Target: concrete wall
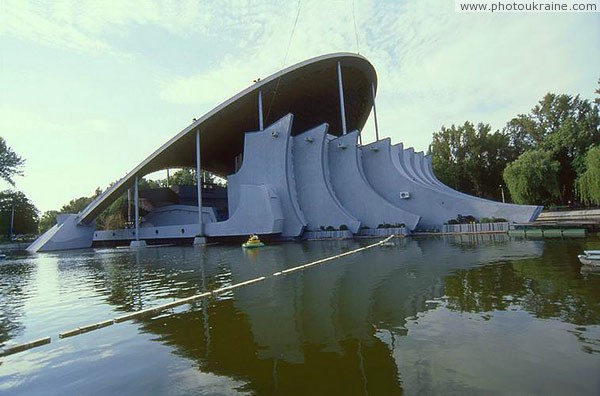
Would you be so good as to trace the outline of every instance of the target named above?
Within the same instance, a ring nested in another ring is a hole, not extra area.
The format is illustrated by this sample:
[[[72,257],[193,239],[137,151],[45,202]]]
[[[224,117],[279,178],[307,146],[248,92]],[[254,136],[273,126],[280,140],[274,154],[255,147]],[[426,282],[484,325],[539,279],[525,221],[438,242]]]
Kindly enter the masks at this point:
[[[357,146],[358,132],[355,131],[346,135],[330,140],[328,144],[329,148],[329,163],[330,175],[333,189],[341,204],[356,218],[367,227],[374,228],[383,223],[396,224],[404,224],[410,230],[414,229],[419,221],[420,216],[402,209],[384,198],[371,187],[364,175],[360,158],[360,153]]]
[[[198,235],[199,231],[199,227],[197,223],[193,224],[184,224],[164,226],[149,226],[139,228],[139,240],[174,239],[191,239]],[[136,240],[136,236],[135,229],[118,229],[116,230],[98,230],[93,233],[93,242],[131,241]]]
[[[229,214],[233,213],[241,219],[241,213],[236,213],[241,202],[240,185],[269,185],[274,188],[279,200],[284,219],[283,228],[281,232],[283,237],[300,237],[307,223],[299,206],[295,183],[295,178],[293,170],[293,163],[291,131],[293,116],[289,114],[271,125],[262,131],[246,133],[242,166],[237,173],[228,177]]]
[[[421,217],[418,228],[433,228],[441,226],[445,222],[455,217],[459,214],[468,214],[462,212],[464,208],[464,202],[451,195],[426,186],[425,182],[418,176],[416,170],[409,161],[407,166],[414,180],[408,179],[403,172],[398,169],[397,164],[393,159],[390,138],[369,144],[361,149],[363,166],[368,181],[377,192],[395,205],[413,213],[418,213]],[[408,193],[410,197],[404,199],[400,196],[402,192]]]
[[[281,202],[273,185],[256,185],[242,184],[237,186],[239,194],[239,201],[236,209],[227,221],[205,224],[205,234],[210,237],[227,236],[247,235],[255,233],[258,234],[268,234],[283,233],[285,218]]]
[[[294,137],[294,172],[296,180],[296,185],[300,207],[305,216],[307,223],[307,231],[318,231],[323,227],[331,226],[338,228],[345,224],[352,233],[356,233],[360,227],[360,222],[343,208],[333,191],[329,178],[328,148],[326,140],[328,125],[324,124]]]
[[[504,218],[511,222],[529,222],[536,218],[542,210],[542,206],[505,204],[468,195],[454,190],[440,182],[433,173],[430,160],[421,154],[415,154],[413,148],[403,149],[402,145],[398,144],[390,148],[390,158],[402,181],[397,184],[411,195],[406,204],[410,209],[424,216],[419,228],[436,228],[451,219],[456,218],[458,214],[464,215],[472,215],[477,218],[488,217]],[[392,187],[378,183],[381,193],[390,196]],[[373,144],[382,146],[390,146],[389,138]],[[392,167],[382,164],[376,165],[370,164],[370,171],[373,172],[373,166],[379,166]],[[409,203],[414,198],[418,201],[416,205]],[[408,175],[414,183],[406,183]],[[382,157],[377,160],[386,162]],[[425,203],[419,207],[419,202]]]
[[[185,224],[198,224],[198,207],[189,205],[169,205],[153,209],[151,212],[144,216],[141,227],[155,227]],[[209,224],[217,221],[217,216],[215,208],[202,206],[202,214],[203,224]]]
[[[57,220],[57,224],[43,234],[26,249],[30,252],[40,252],[75,249],[86,248],[90,248],[92,245],[95,223],[87,225],[82,225],[78,224],[79,215],[73,214],[63,214],[58,216]]]

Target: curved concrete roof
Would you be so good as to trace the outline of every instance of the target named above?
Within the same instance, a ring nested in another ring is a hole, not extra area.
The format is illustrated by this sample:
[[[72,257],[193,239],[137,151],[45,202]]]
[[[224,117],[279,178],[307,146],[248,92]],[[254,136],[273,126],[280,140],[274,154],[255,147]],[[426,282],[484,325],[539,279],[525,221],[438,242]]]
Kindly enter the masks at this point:
[[[372,107],[371,81],[377,86],[377,76],[373,66],[365,57],[350,53],[333,53],[310,59],[284,69],[263,79],[227,100],[191,124],[154,152],[122,179],[101,195],[80,214],[80,222],[90,222],[135,182],[133,178],[171,167],[195,167],[195,134],[199,127],[201,132],[201,154],[202,168],[213,172],[224,177],[234,172],[235,157],[243,151],[244,133],[258,130],[258,91],[262,91],[263,109],[263,123],[265,127],[289,113],[294,114],[293,135],[300,133],[325,122],[329,124],[329,134],[342,135],[337,76],[337,63],[341,61],[347,131],[362,130]]]

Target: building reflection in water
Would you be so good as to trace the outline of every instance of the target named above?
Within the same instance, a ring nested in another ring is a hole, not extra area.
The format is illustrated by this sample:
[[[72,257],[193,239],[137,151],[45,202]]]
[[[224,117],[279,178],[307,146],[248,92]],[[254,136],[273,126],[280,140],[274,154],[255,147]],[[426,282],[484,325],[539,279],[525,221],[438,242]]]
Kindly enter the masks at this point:
[[[215,300],[198,302],[194,309],[141,322],[143,331],[158,334],[160,341],[173,347],[177,354],[197,362],[199,370],[246,381],[249,390],[259,393],[274,391],[287,394],[323,393],[364,394],[397,394],[402,392],[402,380],[393,353],[395,336],[407,335],[406,321],[428,308],[427,301],[444,296],[448,292],[447,281],[461,271],[475,269],[484,264],[542,255],[543,245],[539,242],[525,241],[508,243],[508,239],[495,237],[461,240],[449,239],[398,240],[393,248],[374,248],[304,271],[238,289]],[[350,241],[271,245],[250,255],[238,249],[205,249],[196,263],[201,273],[197,290],[240,282],[358,247],[358,243]],[[387,342],[382,332],[391,333]]]
[[[156,362],[134,361],[139,370],[137,380],[143,382],[148,369],[182,362],[187,374],[163,372],[161,378],[147,383],[166,385],[192,373],[213,376],[240,390],[260,394],[397,394],[405,390],[416,393],[463,393],[508,392],[506,379],[515,377],[511,370],[529,371],[530,383],[514,384],[532,390],[566,368],[558,362],[544,371],[548,377],[536,376],[538,360],[559,362],[562,351],[549,346],[569,344],[570,357],[580,349],[587,355],[600,354],[600,276],[581,273],[576,257],[587,242],[515,239],[499,235],[396,239],[394,247],[377,247],[284,276],[279,276],[157,315],[53,344],[56,358],[85,359],[96,344],[85,344],[91,337],[128,332],[130,338],[105,340],[132,345],[121,352],[142,359],[149,345],[133,341],[144,338],[160,349],[168,346],[166,358],[155,355]],[[272,244],[249,253],[238,246],[217,245],[206,248],[173,247],[137,250],[105,249],[60,253],[7,261],[0,270],[6,285],[0,291],[0,301],[5,307],[0,325],[3,340],[32,339],[101,320],[263,276],[369,244],[372,240]],[[576,382],[592,367],[583,355],[569,362],[571,383]],[[523,340],[532,347],[529,354],[522,354],[520,365],[504,352]],[[490,356],[486,370],[475,363],[483,350]],[[45,367],[43,372],[52,378],[66,373]],[[81,348],[63,358],[62,345]],[[499,377],[498,388],[487,387]],[[115,381],[114,375],[99,380]],[[480,370],[476,381],[471,373]],[[42,379],[36,386],[46,386]]]

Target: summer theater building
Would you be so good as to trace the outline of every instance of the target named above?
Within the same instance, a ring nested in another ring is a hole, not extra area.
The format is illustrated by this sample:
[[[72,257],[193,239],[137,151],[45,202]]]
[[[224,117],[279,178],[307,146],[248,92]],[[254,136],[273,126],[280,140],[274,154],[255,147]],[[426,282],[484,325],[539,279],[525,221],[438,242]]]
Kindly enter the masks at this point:
[[[90,247],[96,242],[131,242],[138,245],[144,241],[185,240],[242,236],[254,233],[284,240],[301,239],[327,229],[343,230],[346,235],[368,235],[382,224],[393,225],[409,233],[418,229],[440,229],[445,222],[461,215],[504,218],[512,222],[530,222],[540,214],[541,207],[499,203],[463,194],[444,185],[434,176],[430,157],[384,138],[362,145],[360,132],[375,104],[377,77],[373,65],[363,56],[347,53],[335,53],[307,60],[269,76],[229,99],[187,127],[163,145],[78,214],[61,215],[56,225],[40,237],[29,248],[30,252]],[[201,183],[194,187],[179,187],[146,195],[141,210],[137,182],[143,176],[159,170],[188,167],[210,171],[227,179],[227,189]],[[94,229],[94,219],[128,190],[134,190],[135,227],[120,230],[98,231]]]

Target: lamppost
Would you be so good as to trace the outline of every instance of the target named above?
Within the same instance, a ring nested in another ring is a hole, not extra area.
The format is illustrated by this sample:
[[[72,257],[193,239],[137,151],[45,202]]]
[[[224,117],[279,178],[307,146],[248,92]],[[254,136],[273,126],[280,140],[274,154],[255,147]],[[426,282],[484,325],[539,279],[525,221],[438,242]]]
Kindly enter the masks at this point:
[[[505,203],[505,196],[504,192],[503,185],[499,185],[500,191],[501,189],[502,202]]]
[[[11,215],[11,219],[9,237],[9,239],[12,243],[14,236],[14,223],[15,209],[14,196],[13,198]]]

